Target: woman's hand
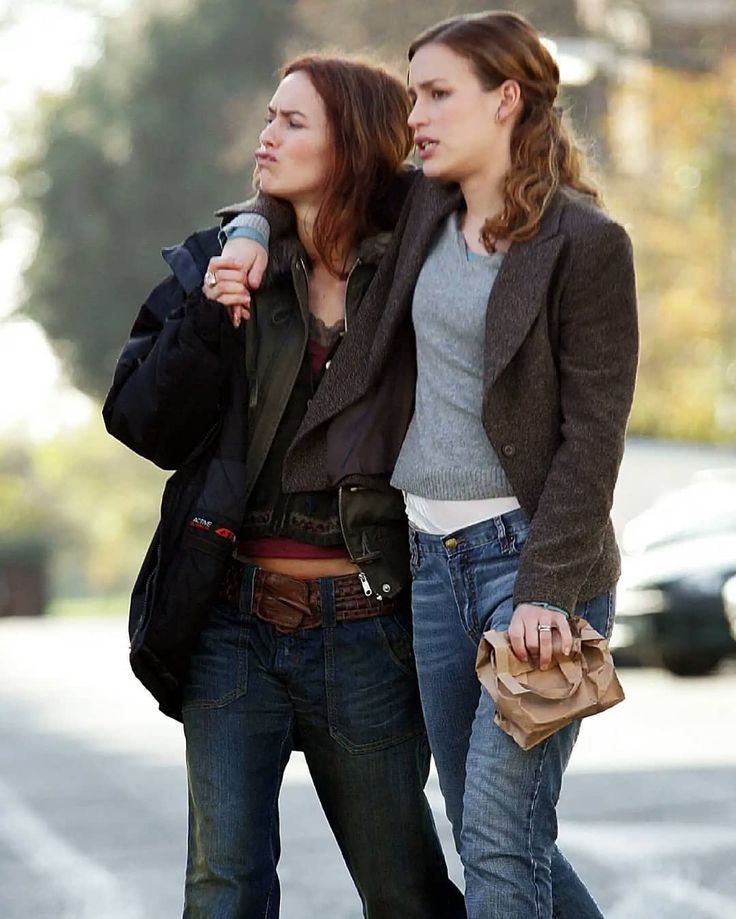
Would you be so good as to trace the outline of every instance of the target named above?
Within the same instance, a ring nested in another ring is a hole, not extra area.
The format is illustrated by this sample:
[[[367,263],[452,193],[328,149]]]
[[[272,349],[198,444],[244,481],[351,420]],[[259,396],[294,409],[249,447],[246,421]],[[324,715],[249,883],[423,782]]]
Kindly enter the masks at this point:
[[[524,662],[530,661],[542,670],[547,670],[552,660],[554,630],[559,632],[563,654],[569,654],[572,646],[572,636],[567,618],[563,613],[532,604],[522,602],[514,611],[508,631],[509,639],[515,656]]]
[[[221,303],[228,310],[232,324],[236,329],[242,320],[250,318],[250,291],[259,287],[268,261],[268,252],[255,241],[245,238],[234,238],[225,244],[222,255],[213,257],[209,262],[202,290],[207,298]]]
[[[240,261],[226,256],[216,256],[211,258],[208,264],[202,287],[202,292],[207,299],[219,302],[228,309],[231,321],[236,328],[240,325],[240,318],[250,318],[250,295],[246,282],[246,274]]]
[[[250,302],[250,291],[257,289],[260,285],[268,263],[268,251],[251,238],[237,237],[227,241],[223,249],[222,256],[238,261],[242,267],[246,292],[248,296],[248,306]],[[239,326],[241,318],[249,319],[250,311],[243,306],[235,306],[231,312],[231,320],[236,328]]]

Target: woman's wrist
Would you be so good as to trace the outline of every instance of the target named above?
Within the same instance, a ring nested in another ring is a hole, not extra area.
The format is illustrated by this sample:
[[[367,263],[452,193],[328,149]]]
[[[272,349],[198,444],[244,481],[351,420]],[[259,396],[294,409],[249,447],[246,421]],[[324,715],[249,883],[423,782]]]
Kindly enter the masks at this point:
[[[568,611],[556,605],[545,602],[546,601],[529,600],[528,603],[534,606],[538,606],[547,610],[560,613],[567,618],[571,618]]]

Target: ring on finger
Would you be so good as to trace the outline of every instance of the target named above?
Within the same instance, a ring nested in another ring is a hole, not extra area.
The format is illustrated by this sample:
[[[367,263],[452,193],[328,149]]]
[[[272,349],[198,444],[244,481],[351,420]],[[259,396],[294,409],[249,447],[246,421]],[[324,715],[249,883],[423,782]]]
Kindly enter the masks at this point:
[[[539,623],[537,626],[537,632],[551,632],[553,628],[552,625]]]
[[[217,277],[214,271],[208,270],[205,275],[204,278],[205,285],[211,287],[215,286],[217,283]]]

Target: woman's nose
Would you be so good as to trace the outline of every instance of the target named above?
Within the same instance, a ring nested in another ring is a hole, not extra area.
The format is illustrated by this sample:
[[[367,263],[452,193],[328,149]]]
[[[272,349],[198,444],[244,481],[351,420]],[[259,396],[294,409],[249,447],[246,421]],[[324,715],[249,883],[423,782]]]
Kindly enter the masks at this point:
[[[424,120],[419,102],[417,100],[414,104],[407,120],[407,123],[410,128],[416,129]]]
[[[274,146],[274,122],[268,122],[259,135],[259,140],[262,146]]]

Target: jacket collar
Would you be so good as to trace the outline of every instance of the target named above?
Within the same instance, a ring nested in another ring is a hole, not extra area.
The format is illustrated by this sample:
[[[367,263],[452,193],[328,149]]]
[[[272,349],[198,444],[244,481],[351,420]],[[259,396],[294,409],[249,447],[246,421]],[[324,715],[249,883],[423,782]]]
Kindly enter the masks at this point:
[[[309,268],[310,260],[306,250],[295,234],[274,241],[269,250],[269,262],[263,283],[267,284],[279,277],[290,272],[295,262],[301,261]],[[391,233],[383,232],[363,239],[358,246],[355,259],[363,264],[378,265],[390,241]]]

